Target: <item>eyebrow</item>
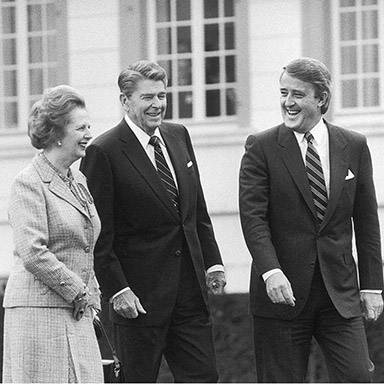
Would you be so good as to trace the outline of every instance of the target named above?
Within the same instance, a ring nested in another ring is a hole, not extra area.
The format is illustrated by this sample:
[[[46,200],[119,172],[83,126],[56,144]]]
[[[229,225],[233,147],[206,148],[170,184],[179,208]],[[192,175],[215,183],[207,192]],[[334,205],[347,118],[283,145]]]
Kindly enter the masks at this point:
[[[292,89],[291,91],[295,93],[295,92],[298,93],[296,92],[300,93],[304,93],[302,94],[306,93],[306,91],[298,89]],[[280,91],[284,90],[288,90],[288,88],[284,87],[280,87],[280,89],[279,87]]]
[[[141,94],[142,98],[144,96],[151,96],[159,94],[166,94],[166,91],[162,91],[157,93],[156,92],[152,93],[145,93]]]

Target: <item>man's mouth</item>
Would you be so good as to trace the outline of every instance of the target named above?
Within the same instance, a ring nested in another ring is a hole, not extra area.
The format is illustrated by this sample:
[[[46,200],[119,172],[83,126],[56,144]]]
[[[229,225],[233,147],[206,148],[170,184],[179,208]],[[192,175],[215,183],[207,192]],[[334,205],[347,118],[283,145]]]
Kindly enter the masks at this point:
[[[292,110],[286,109],[287,114],[292,117],[298,116],[297,115],[301,112],[297,110]]]
[[[161,112],[157,112],[155,113],[148,113],[149,116],[155,118],[159,117],[161,114]]]

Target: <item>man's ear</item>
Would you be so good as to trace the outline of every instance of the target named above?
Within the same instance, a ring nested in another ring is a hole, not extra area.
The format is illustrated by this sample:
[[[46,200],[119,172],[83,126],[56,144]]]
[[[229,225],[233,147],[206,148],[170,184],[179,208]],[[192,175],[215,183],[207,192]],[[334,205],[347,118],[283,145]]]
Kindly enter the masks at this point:
[[[319,107],[321,107],[325,105],[329,97],[329,94],[328,93],[324,91],[321,95],[319,99]]]
[[[119,97],[120,99],[121,104],[123,108],[127,113],[129,109],[128,104],[128,98],[125,94],[121,93]]]

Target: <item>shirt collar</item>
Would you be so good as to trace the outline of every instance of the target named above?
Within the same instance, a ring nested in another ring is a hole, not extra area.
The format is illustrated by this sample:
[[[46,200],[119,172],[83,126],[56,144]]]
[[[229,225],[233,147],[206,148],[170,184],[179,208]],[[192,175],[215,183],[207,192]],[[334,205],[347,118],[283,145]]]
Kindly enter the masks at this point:
[[[321,145],[326,140],[327,134],[327,127],[322,118],[319,121],[310,131],[314,138],[314,142],[318,145]],[[305,134],[294,131],[294,133],[299,143],[300,142],[304,142],[306,139],[304,137]]]
[[[146,132],[139,127],[131,120],[127,114],[126,113],[124,118],[126,122],[137,138],[144,149],[146,148],[149,143],[150,137]],[[164,142],[162,136],[161,136],[159,128],[157,127],[154,132],[154,135],[158,137],[160,139],[160,143],[164,146]]]

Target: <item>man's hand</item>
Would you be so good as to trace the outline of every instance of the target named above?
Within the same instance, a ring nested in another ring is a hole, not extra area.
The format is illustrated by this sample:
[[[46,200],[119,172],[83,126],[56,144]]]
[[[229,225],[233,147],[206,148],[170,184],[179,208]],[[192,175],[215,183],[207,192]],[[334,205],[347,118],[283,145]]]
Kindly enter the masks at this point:
[[[141,304],[139,299],[132,290],[128,290],[123,292],[117,296],[113,300],[113,309],[120,315],[124,317],[129,319],[138,317],[139,313],[143,314],[147,313]]]
[[[364,314],[365,319],[369,321],[376,321],[382,313],[383,309],[383,299],[381,293],[361,292],[360,295],[360,300]]]
[[[206,279],[206,283],[209,291],[210,292],[216,295],[218,294],[222,294],[225,286],[226,284],[225,273],[222,271],[215,271],[207,273]]]
[[[287,278],[283,273],[279,271],[273,274],[265,281],[267,294],[273,303],[278,304],[283,304],[293,306],[295,306],[295,297],[294,297],[290,282]]]

